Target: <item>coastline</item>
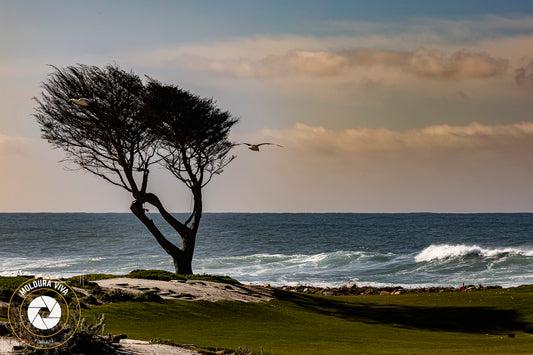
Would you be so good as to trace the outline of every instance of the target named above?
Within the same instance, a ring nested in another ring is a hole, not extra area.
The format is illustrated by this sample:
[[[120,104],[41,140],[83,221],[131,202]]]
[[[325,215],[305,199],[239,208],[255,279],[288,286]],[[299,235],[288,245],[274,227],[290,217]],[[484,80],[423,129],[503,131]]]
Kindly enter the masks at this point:
[[[310,286],[289,286],[279,287],[248,285],[226,277],[212,277],[226,282],[209,280],[207,275],[195,275],[199,279],[160,280],[104,275],[92,275],[95,279],[79,284],[79,278],[70,278],[71,286],[81,295],[79,300],[86,304],[83,317],[89,320],[104,313],[106,317],[106,331],[117,335],[126,333],[127,337],[112,345],[123,354],[197,354],[194,350],[209,349],[206,354],[232,354],[239,347],[249,346],[256,355],[264,348],[267,353],[284,354],[307,353],[352,353],[386,351],[394,353],[434,354],[433,349],[441,349],[443,354],[451,349],[458,353],[519,353],[528,348],[533,335],[533,309],[530,300],[533,295],[533,285],[510,287],[465,285],[465,292],[462,288],[438,287],[408,289],[399,287],[361,287],[351,284],[336,288],[322,288]],[[199,348],[169,346],[169,344],[197,344]],[[165,273],[151,271],[144,274],[164,278]],[[330,324],[325,328],[316,324]]]
[[[322,287],[307,285],[273,287],[268,284],[261,285],[249,284],[222,284],[217,282],[192,280],[177,280],[165,281],[120,277],[93,281],[100,286],[111,291],[118,290],[126,292],[140,293],[149,291],[157,294],[164,299],[180,299],[189,301],[202,300],[213,302],[224,300],[230,301],[257,302],[267,301],[275,298],[275,290],[296,292],[324,296],[354,296],[387,295],[457,292],[469,292],[481,290],[517,288],[530,286],[532,285],[523,285],[504,288],[498,285],[467,285],[458,288],[441,286],[408,288],[397,286],[380,287],[364,286],[358,286],[352,283],[339,287]]]
[[[207,214],[202,221],[202,233],[195,251],[194,268],[198,273],[231,275],[243,283],[260,284],[268,283],[275,287],[306,285],[322,287],[340,287],[353,281],[359,286],[385,287],[400,286],[404,288],[446,286],[458,287],[464,282],[468,284],[499,285],[505,287],[532,284],[533,248],[531,241],[531,215],[515,214],[482,215],[420,214],[278,214],[274,215],[254,214]],[[5,216],[1,223],[8,236],[0,250],[1,270],[3,275],[32,274],[68,277],[85,273],[110,273],[125,274],[135,269],[165,269],[174,271],[170,258],[142,227],[135,224],[135,217],[131,214],[65,214],[37,215],[18,214]],[[159,215],[153,214],[154,223],[164,222]],[[324,223],[317,229],[317,221]],[[42,250],[51,251],[43,255]]]

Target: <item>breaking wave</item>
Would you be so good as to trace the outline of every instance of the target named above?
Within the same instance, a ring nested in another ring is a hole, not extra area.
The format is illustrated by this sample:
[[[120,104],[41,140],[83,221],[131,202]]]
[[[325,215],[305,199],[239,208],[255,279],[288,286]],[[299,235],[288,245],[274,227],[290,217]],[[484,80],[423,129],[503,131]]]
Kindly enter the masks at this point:
[[[533,214],[259,214],[205,214],[192,268],[197,273],[228,275],[246,283],[269,283],[274,286],[300,284],[337,287],[349,283],[360,285],[417,287],[424,286],[460,286],[463,282],[471,284],[498,285],[507,287],[533,283]],[[0,214],[0,275],[39,275],[62,277],[91,273],[126,274],[135,269],[160,269],[174,271],[172,260],[131,214],[23,214]],[[153,214],[154,221],[162,221],[161,217]],[[162,230],[165,234],[172,235],[172,230]]]
[[[484,248],[477,245],[473,245],[459,244],[455,245],[445,244],[432,244],[415,256],[415,262],[426,262],[436,260],[459,258],[471,256],[475,256],[487,258],[499,258],[509,256],[516,256],[533,257],[533,249],[521,248],[514,248],[510,247],[504,248]]]

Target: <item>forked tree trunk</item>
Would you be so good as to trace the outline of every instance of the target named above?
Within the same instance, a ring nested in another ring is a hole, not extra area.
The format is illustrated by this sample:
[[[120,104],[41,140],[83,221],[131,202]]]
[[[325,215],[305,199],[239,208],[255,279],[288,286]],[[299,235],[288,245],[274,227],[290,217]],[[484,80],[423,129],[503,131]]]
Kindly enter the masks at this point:
[[[145,211],[141,203],[137,201],[133,201],[130,207],[131,210],[134,214],[147,228],[152,234],[161,247],[172,257],[175,268],[177,274],[189,275],[192,274],[192,262],[195,244],[197,229],[193,230],[189,229],[182,231],[182,247],[181,249],[167,240],[150,218],[146,216]]]

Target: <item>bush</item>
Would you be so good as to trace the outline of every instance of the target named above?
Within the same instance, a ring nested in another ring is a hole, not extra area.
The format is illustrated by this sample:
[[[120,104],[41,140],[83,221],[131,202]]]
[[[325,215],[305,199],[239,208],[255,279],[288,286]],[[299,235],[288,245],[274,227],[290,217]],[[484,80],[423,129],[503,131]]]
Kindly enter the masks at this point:
[[[132,301],[135,299],[135,295],[132,293],[126,292],[122,290],[114,290],[108,293],[104,293],[98,298],[103,302],[107,303],[124,302]]]
[[[135,295],[133,301],[140,302],[162,302],[163,300],[160,295],[154,292],[142,292],[142,293]]]
[[[76,332],[69,341],[65,344],[65,348],[62,350],[69,354],[75,353],[90,354],[101,354],[107,352],[106,350],[110,350],[110,340],[103,337],[105,330],[105,315],[103,314],[95,317],[95,324],[90,326],[84,317],[81,321]]]
[[[191,275],[181,276],[184,278],[188,280],[195,280],[208,281],[222,283],[226,284],[237,285],[241,283],[239,281],[228,276],[215,275],[201,274],[194,274],[196,275]]]
[[[174,273],[162,270],[155,270],[134,270],[127,275],[127,277],[143,279],[147,279],[165,281],[169,281],[175,279],[185,279]]]
[[[0,287],[12,290],[14,292],[18,287],[29,279],[33,278],[33,276],[0,276]]]
[[[80,303],[81,302],[91,305],[96,305],[100,304],[100,303],[97,298],[92,295],[88,295],[80,299]]]
[[[235,285],[240,284],[240,282],[228,276],[213,275],[203,274],[185,275],[181,275],[167,271],[163,270],[156,270],[153,269],[149,270],[134,270],[127,275],[124,275],[127,277],[145,279],[158,280],[162,281],[179,280],[191,280],[208,281]]]
[[[0,319],[7,319],[8,317],[8,307],[0,307]]]
[[[111,345],[112,334],[107,337],[102,336],[105,330],[105,317],[103,314],[95,317],[95,323],[90,326],[85,318],[82,318],[77,329],[70,339],[60,346],[52,349],[38,349],[27,346],[24,347],[23,354],[34,355],[66,355],[79,354],[92,355],[108,353],[112,353],[113,349]],[[32,342],[29,338],[28,341]],[[32,336],[28,334],[27,336]]]
[[[153,292],[144,292],[136,294],[127,292],[122,290],[114,290],[111,292],[102,294],[99,298],[103,302],[107,303],[126,302],[161,302],[162,298],[157,293]]]
[[[9,289],[0,287],[0,301],[7,302],[9,302],[13,294],[14,290]]]
[[[81,279],[86,286],[90,281],[92,281],[112,278],[116,278],[121,277],[121,275],[105,274],[101,274],[96,273],[92,274],[86,274],[74,276],[67,278],[61,279],[66,282],[70,285],[76,287],[82,287],[80,280]]]

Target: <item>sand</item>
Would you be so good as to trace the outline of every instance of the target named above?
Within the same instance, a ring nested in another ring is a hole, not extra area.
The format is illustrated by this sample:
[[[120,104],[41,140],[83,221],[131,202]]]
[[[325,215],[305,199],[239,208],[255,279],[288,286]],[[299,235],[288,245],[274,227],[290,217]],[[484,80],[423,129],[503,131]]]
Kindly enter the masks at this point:
[[[151,344],[147,341],[126,339],[122,339],[119,344],[114,345],[114,354],[125,355],[138,355],[142,354],[161,355],[189,355],[200,354],[199,352],[174,346],[158,344]],[[23,345],[22,343],[15,338],[11,337],[6,337],[0,336],[0,354],[18,354],[21,352],[13,352],[13,347]]]
[[[13,349],[14,346],[23,345],[21,342],[16,340],[15,338],[11,337],[0,336],[0,354],[8,354],[12,353]]]
[[[158,344],[151,344],[147,341],[123,339],[115,350],[115,354],[132,355],[142,354],[161,355],[187,355],[200,354],[199,352],[178,347],[174,346]]]
[[[198,300],[202,300],[214,302],[221,300],[227,300],[247,302],[258,302],[271,300],[273,297],[273,290],[269,288],[253,285],[232,285],[206,281],[191,280],[185,281],[163,281],[129,278],[114,278],[95,281],[99,286],[105,289],[117,290],[117,289],[132,293],[151,292],[155,292],[165,299],[177,299],[193,301]]]

